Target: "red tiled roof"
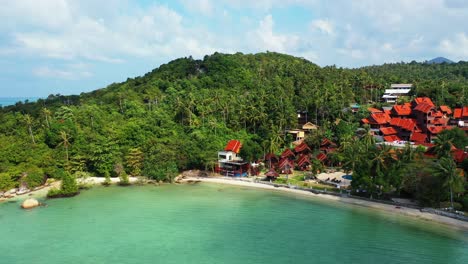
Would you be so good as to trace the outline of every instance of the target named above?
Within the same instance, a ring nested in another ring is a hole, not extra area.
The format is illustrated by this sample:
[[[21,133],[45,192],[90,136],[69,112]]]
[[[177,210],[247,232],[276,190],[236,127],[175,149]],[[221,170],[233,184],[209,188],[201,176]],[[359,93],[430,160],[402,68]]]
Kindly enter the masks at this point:
[[[286,151],[285,149],[281,155],[281,159],[289,157],[295,157],[295,155],[290,149],[286,149]]]
[[[380,128],[380,131],[385,135],[390,135],[397,134],[398,132],[395,128],[391,127],[383,127],[385,128]]]
[[[372,113],[380,113],[384,111],[374,108],[370,107],[369,109],[368,107],[368,111]]]
[[[237,140],[230,140],[226,146],[225,149],[225,151],[232,151],[238,154],[239,153],[242,146],[241,142]]]
[[[435,106],[428,103],[424,102],[423,102],[419,104],[414,108],[414,111],[418,111],[423,113],[427,113],[426,114],[431,111],[434,107]]]
[[[414,102],[418,105],[422,103],[426,103],[432,106],[434,106],[433,102],[432,101],[429,97],[419,97],[414,99]]]
[[[363,118],[365,119],[361,119],[361,122],[365,124],[369,124],[370,122],[368,118]]]
[[[440,110],[445,113],[449,115],[452,114],[452,110],[450,109],[451,108],[445,105],[441,105],[443,106],[440,106]]]
[[[419,142],[417,143],[422,143],[426,142],[427,135],[423,133],[412,133],[410,140],[410,141]]]
[[[431,134],[438,134],[444,130],[452,129],[454,127],[452,126],[428,126],[427,128]]]
[[[322,162],[327,159],[327,156],[323,153],[319,153],[316,157],[318,160]]]
[[[459,119],[463,117],[468,117],[468,106],[464,106],[463,108],[458,108],[454,109],[454,113],[453,117],[456,119]]]
[[[392,114],[391,113],[391,110],[384,110],[384,113],[388,115]]]
[[[384,140],[388,142],[401,141],[401,138],[397,137],[399,136],[394,135],[390,135],[388,136],[384,136]]]
[[[371,124],[385,124],[389,122],[391,118],[390,117],[388,114],[381,112],[377,113],[371,113],[370,118],[369,120]]]
[[[416,129],[416,121],[413,119],[391,118],[390,125],[399,127],[409,131],[412,131]]]
[[[311,150],[306,143],[302,142],[302,143],[294,148],[294,152],[296,152],[297,153],[306,151],[311,152]]]
[[[411,105],[407,103],[403,105],[394,105],[392,109],[394,111],[396,115],[401,116],[406,116],[410,115],[412,111],[411,106]]]
[[[435,112],[433,116],[436,117],[442,117],[445,115],[440,111],[436,111],[438,112]]]
[[[301,155],[298,161],[297,160],[297,164],[300,168],[301,167],[306,164],[310,164],[310,161],[308,156],[306,155]]]

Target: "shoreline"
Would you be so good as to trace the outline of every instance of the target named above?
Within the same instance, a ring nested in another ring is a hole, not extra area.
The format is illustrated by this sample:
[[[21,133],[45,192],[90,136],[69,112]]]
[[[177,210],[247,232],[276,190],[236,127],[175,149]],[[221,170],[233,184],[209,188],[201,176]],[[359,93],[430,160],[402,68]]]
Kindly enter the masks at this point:
[[[452,228],[468,231],[468,222],[455,219],[448,217],[420,211],[421,210],[400,206],[399,207],[382,203],[362,200],[349,197],[343,197],[326,194],[317,194],[312,192],[301,190],[282,187],[277,187],[270,185],[249,181],[240,180],[217,177],[199,177],[187,176],[177,180],[176,183],[202,182],[209,183],[221,184],[238,186],[276,191],[293,194],[297,194],[302,196],[316,198],[321,200],[334,201],[340,203],[349,204],[353,206],[358,206],[367,208],[390,214],[406,216],[415,219],[433,222]],[[34,198],[45,198],[49,189],[58,187],[61,182],[55,182],[49,186],[24,194],[15,196],[2,202],[11,201],[19,201],[23,199]],[[99,177],[91,177],[84,179],[78,179],[77,182],[81,184],[87,184],[95,186],[100,185],[104,182],[105,178]],[[120,178],[111,178],[111,185],[118,184]],[[129,177],[130,182],[134,183],[138,181],[138,177]]]
[[[261,183],[251,182],[231,179],[221,178],[188,177],[179,180],[182,184],[190,181],[222,184],[239,186],[263,189],[296,194],[330,201],[330,200],[355,206],[359,206],[377,210],[391,214],[407,216],[412,218],[442,224],[445,226],[466,231],[468,231],[468,222],[466,222],[448,217],[420,211],[420,210],[402,206],[398,208],[392,205],[384,204],[383,203],[360,200],[348,197],[340,197],[327,194],[317,194],[310,192],[301,190],[282,187],[276,187]]]

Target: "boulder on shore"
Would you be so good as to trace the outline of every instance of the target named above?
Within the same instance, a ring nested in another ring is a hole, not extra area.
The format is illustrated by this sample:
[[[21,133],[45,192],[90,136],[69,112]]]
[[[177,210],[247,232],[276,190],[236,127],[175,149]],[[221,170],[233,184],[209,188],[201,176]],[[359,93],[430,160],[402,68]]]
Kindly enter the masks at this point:
[[[38,206],[41,204],[35,199],[31,198],[24,200],[21,206],[24,209],[30,209]]]

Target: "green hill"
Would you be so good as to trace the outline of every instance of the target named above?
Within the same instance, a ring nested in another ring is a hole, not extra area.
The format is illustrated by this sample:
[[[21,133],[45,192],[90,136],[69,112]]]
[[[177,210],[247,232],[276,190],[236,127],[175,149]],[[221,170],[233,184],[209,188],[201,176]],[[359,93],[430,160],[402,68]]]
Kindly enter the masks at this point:
[[[216,160],[216,153],[230,139],[240,139],[244,144],[242,156],[252,161],[269,151],[278,151],[284,144],[283,129],[297,126],[297,110],[308,110],[310,120],[322,126],[329,137],[339,138],[344,129],[354,127],[364,113],[353,114],[342,110],[355,102],[362,104],[378,96],[392,83],[414,83],[417,96],[430,96],[437,104],[468,105],[468,62],[448,64],[401,63],[350,69],[331,67],[320,67],[304,59],[277,53],[243,54],[239,53],[230,55],[216,53],[201,60],[182,58],[165,64],[143,76],[112,84],[105,88],[75,96],[52,95],[35,103],[20,104],[4,108],[0,112],[0,176],[5,184],[0,186],[0,190],[18,183],[23,176],[41,178],[44,174],[51,176],[64,169],[74,172],[84,172],[101,176],[113,174],[117,165],[122,164],[129,173],[136,174],[135,169],[141,169],[143,174],[158,179],[163,179],[179,170],[195,168],[212,168]],[[370,85],[378,87],[374,94],[363,88]],[[342,127],[335,124],[336,119],[344,120],[348,126]]]

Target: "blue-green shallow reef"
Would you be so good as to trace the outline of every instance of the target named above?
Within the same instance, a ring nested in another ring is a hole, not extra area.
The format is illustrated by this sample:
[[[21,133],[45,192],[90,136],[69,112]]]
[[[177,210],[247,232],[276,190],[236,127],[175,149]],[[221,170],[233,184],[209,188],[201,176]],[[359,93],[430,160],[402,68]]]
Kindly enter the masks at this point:
[[[468,234],[430,223],[403,217],[378,213],[364,208],[269,191],[238,187],[207,184],[193,185],[179,185],[132,187],[96,187],[73,198],[46,200],[48,206],[26,211],[19,208],[19,203],[5,203],[0,205],[0,263],[229,263],[448,263],[468,263]]]

